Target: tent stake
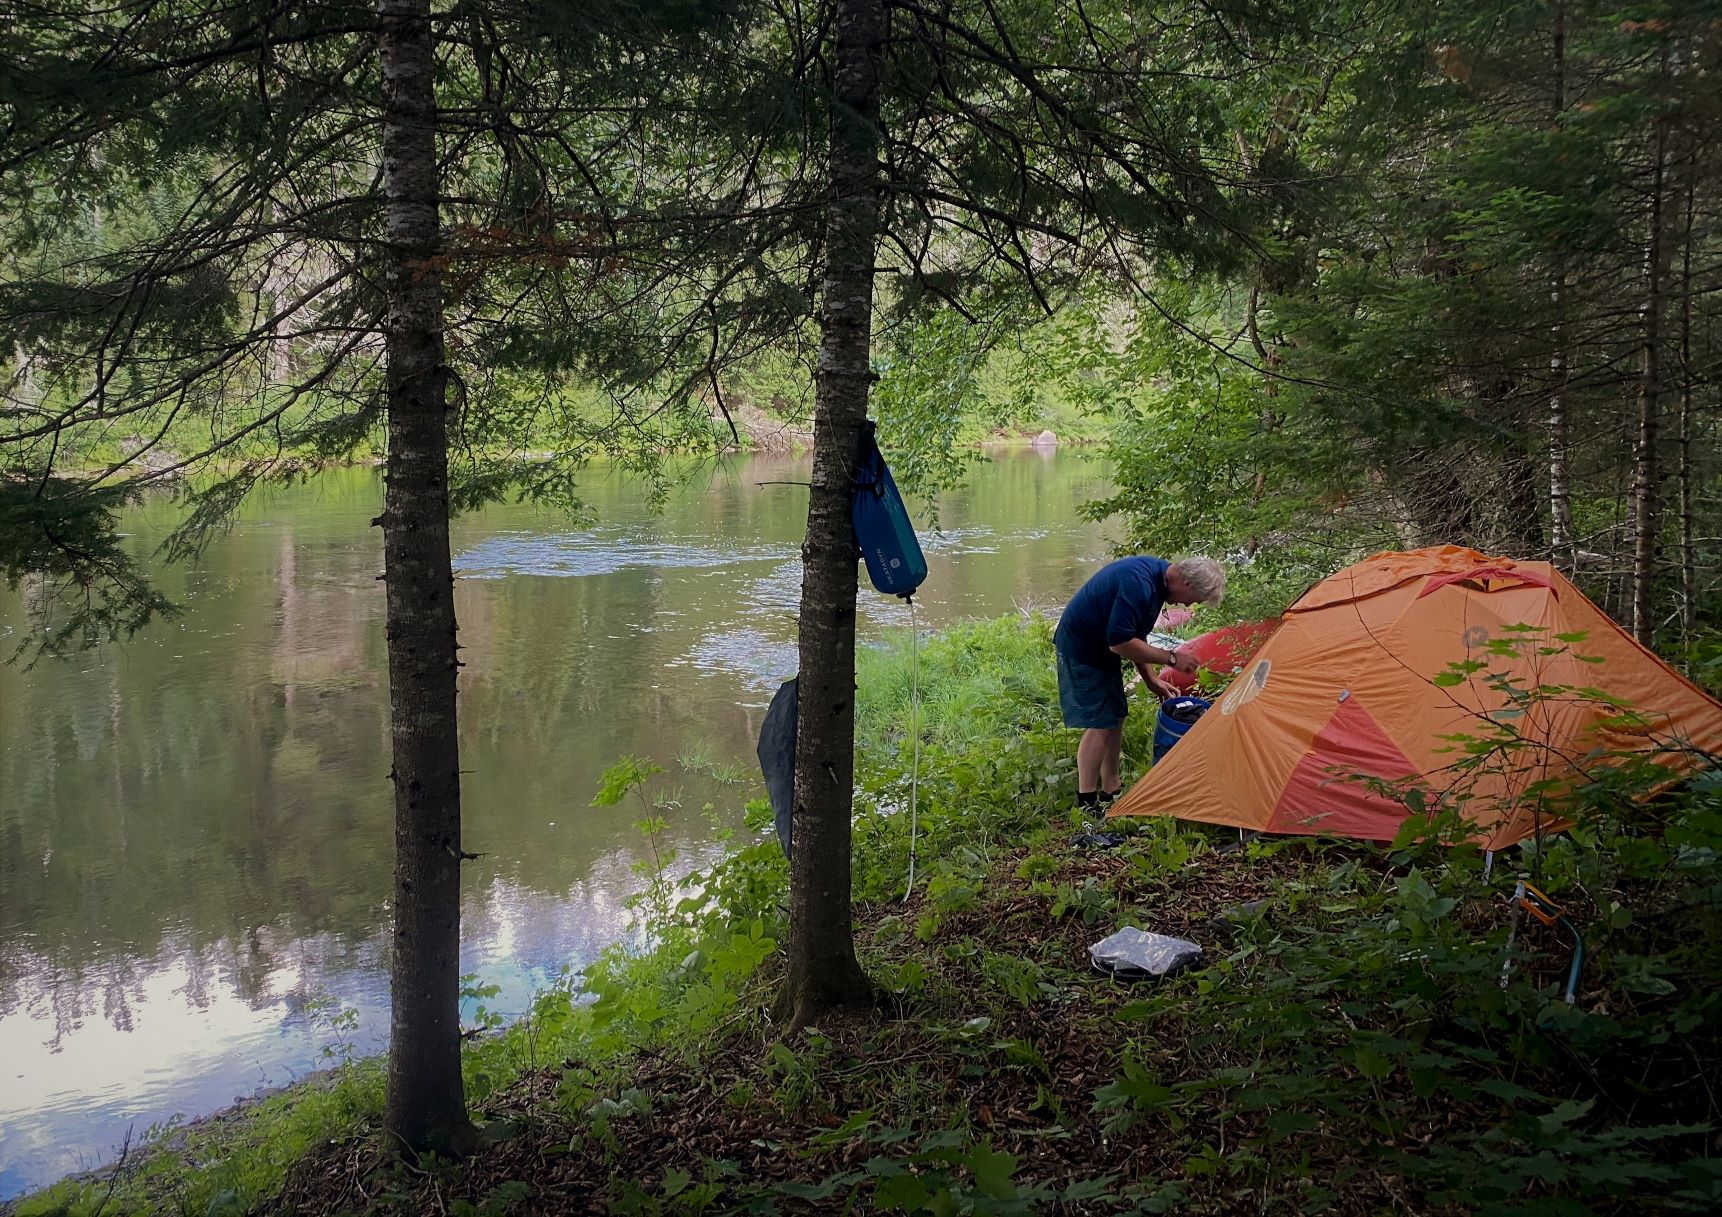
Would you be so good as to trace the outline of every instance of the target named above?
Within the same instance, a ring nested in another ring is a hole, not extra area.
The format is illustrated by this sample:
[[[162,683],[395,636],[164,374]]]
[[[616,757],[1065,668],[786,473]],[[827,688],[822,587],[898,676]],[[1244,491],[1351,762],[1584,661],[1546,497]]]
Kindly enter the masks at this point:
[[[1499,984],[1504,991],[1508,986],[1512,960],[1512,949],[1522,912],[1522,903],[1525,893],[1526,883],[1521,879],[1517,884],[1513,893],[1505,955],[1502,965]]]

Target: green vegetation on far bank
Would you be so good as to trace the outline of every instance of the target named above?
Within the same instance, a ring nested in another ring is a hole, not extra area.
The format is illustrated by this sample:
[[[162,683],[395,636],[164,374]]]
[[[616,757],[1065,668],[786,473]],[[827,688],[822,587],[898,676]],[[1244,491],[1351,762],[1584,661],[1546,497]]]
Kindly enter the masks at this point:
[[[1255,839],[1160,819],[1127,825],[1116,850],[1074,848],[1072,736],[1058,725],[1046,623],[1005,619],[954,628],[920,646],[919,879],[907,902],[910,659],[904,647],[865,654],[860,665],[855,879],[859,944],[868,972],[887,989],[876,1012],[836,1017],[787,1040],[767,1020],[783,925],[787,870],[759,803],[727,858],[641,905],[651,949],[613,948],[519,1022],[468,1047],[466,1085],[490,1139],[470,1160],[379,1167],[373,1138],[382,1093],[373,1061],[132,1151],[118,1175],[68,1183],[21,1202],[18,1214],[325,1212],[493,1214],[586,1211],[665,1213],[873,1211],[915,1213],[1460,1212],[1534,1214],[1713,1212],[1722,1198],[1715,1078],[1722,1061],[1722,785],[1713,774],[1648,805],[1614,783],[1599,783],[1572,833],[1498,857],[1490,881],[1475,850]],[[1157,985],[1123,985],[1089,969],[1085,947],[1123,924],[1183,935],[1204,945],[1201,966]],[[1562,930],[1525,923],[1509,945],[1506,895],[1516,872],[1531,868],[1580,925],[1589,949],[1575,1004],[1560,1000],[1571,951]],[[1139,705],[1127,731],[1127,758],[1145,759],[1150,715]],[[617,773],[650,799],[653,775]]]
[[[1047,373],[1069,338],[1060,325],[1026,318],[1002,333],[979,333],[944,317],[899,327],[892,353],[879,361],[881,435],[908,487],[928,493],[961,480],[964,468],[984,446],[1027,442],[1049,429],[1065,444],[1088,445],[1106,442],[1112,431],[1110,411]],[[491,416],[464,422],[473,431],[451,455],[451,474],[477,486],[509,462],[582,464],[590,460],[615,459],[649,471],[671,455],[736,450],[768,454],[811,453],[813,371],[805,352],[772,349],[730,370],[721,378],[722,398],[655,415],[651,425],[612,434],[617,403],[594,383],[502,380],[489,387]],[[238,386],[236,407],[281,412],[278,423],[227,442],[217,458],[207,453],[221,438],[222,419],[189,412],[154,432],[128,419],[69,435],[56,455],[55,470],[72,479],[123,468],[202,488],[221,480],[221,473],[252,464],[268,477],[291,477],[328,464],[381,464],[387,446],[383,422],[374,401],[314,392],[294,396],[263,386]]]

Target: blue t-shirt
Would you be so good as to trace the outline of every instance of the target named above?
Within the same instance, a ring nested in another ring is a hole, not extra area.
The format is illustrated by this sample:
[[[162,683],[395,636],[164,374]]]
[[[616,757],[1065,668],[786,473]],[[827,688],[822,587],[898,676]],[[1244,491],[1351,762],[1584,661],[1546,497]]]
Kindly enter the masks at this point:
[[[1137,556],[1117,560],[1100,569],[1072,598],[1061,616],[1057,632],[1069,650],[1077,657],[1093,664],[1115,657],[1109,647],[1136,638],[1144,638],[1156,625],[1166,596],[1165,573],[1169,564],[1160,558]]]

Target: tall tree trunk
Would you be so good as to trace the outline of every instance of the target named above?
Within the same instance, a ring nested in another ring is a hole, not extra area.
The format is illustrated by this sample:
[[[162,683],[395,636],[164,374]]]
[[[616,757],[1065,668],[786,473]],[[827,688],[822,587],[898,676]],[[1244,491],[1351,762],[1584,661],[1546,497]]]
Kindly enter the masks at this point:
[[[1572,513],[1569,464],[1570,430],[1567,406],[1570,373],[1566,334],[1567,283],[1564,272],[1559,272],[1553,281],[1552,290],[1554,309],[1550,366],[1552,384],[1548,404],[1548,466],[1550,519],[1550,546],[1554,562],[1570,576],[1577,570],[1577,556]]]
[[[1679,509],[1680,613],[1683,640],[1690,642],[1697,628],[1697,593],[1692,456],[1692,407],[1694,368],[1692,360],[1692,298],[1695,290],[1692,263],[1697,167],[1689,165],[1683,244],[1680,325],[1680,391],[1678,421],[1678,458],[1677,477]]]
[[[826,214],[826,262],[820,305],[821,342],[816,375],[814,453],[799,621],[799,682],[788,969],[777,1010],[793,1030],[829,1007],[868,1001],[873,991],[855,956],[851,916],[851,835],[854,728],[854,639],[858,559],[850,517],[852,479],[861,425],[866,418],[871,380],[870,337],[880,193],[878,178],[880,66],[886,26],[884,0],[839,0],[836,6],[834,92],[829,131],[831,188]]]
[[[385,1116],[386,1131],[404,1148],[459,1152],[469,1148],[474,1133],[466,1115],[460,1064],[459,1003],[459,871],[461,848],[456,690],[457,662],[450,547],[442,287],[438,266],[439,212],[430,0],[379,0],[386,231],[387,485],[383,516],[396,850],[393,916],[392,1013]]]
[[[1567,400],[1570,367],[1566,328],[1567,288],[1564,260],[1556,250],[1557,267],[1552,283],[1553,317],[1550,360],[1551,386],[1548,404],[1549,503],[1551,520],[1550,545],[1554,562],[1572,576],[1577,562],[1571,507],[1569,461],[1569,427]],[[1565,104],[1564,80],[1565,58],[1565,3],[1557,3],[1554,16],[1552,113],[1557,135]]]
[[[1632,499],[1632,530],[1633,548],[1631,629],[1640,643],[1649,646],[1654,633],[1655,584],[1660,516],[1658,497],[1658,429],[1662,388],[1661,329],[1668,255],[1666,194],[1668,125],[1666,116],[1658,114],[1653,126],[1650,205],[1636,425],[1633,452]],[[1664,50],[1661,83],[1666,84],[1667,54]],[[1659,101],[1666,90],[1658,89]]]
[[[1259,325],[1260,300],[1262,293],[1261,279],[1265,271],[1265,264],[1259,262],[1254,271],[1257,281],[1252,287],[1246,310],[1246,329],[1261,366],[1263,403],[1259,416],[1260,434],[1270,436],[1278,427],[1276,408],[1278,393],[1277,369],[1281,361],[1277,348],[1269,347],[1261,335]],[[1259,504],[1266,491],[1267,475],[1265,468],[1258,467],[1254,477],[1251,501],[1253,505]],[[1253,530],[1245,543],[1246,552],[1254,556],[1261,543],[1261,536]]]

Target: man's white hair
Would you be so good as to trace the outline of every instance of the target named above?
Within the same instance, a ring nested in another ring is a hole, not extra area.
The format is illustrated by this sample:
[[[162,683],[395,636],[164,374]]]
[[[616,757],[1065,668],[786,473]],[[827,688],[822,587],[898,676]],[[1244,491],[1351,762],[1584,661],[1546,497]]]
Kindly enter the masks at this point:
[[[1189,589],[1194,599],[1199,603],[1219,604],[1226,589],[1227,578],[1224,570],[1218,562],[1210,558],[1199,556],[1182,557],[1171,563],[1168,569],[1178,574]]]

